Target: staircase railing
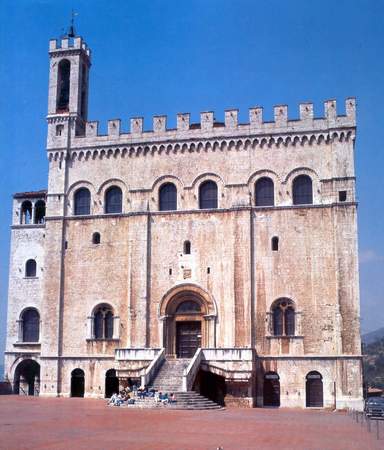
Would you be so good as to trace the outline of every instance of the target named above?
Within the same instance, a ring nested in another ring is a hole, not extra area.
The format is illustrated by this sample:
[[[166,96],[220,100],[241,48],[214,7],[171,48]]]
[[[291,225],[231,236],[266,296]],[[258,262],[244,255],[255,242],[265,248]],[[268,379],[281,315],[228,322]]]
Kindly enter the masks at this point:
[[[149,366],[145,369],[144,374],[141,375],[141,387],[143,388],[151,382],[158,371],[161,365],[165,359],[165,348],[162,348],[160,351],[152,361]]]
[[[187,368],[184,370],[183,375],[182,389],[184,392],[192,390],[193,384],[200,366],[201,361],[203,357],[203,353],[201,348],[198,348],[198,349],[195,354]]]

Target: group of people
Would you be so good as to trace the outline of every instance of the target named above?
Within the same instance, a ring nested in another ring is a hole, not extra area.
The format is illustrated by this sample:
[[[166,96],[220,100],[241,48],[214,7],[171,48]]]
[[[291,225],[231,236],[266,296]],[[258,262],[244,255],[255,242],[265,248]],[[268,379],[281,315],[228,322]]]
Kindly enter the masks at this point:
[[[140,387],[139,388],[135,384],[130,388],[128,387],[122,390],[119,394],[115,393],[112,395],[108,402],[108,405],[116,406],[120,406],[124,404],[129,405],[135,404],[135,398],[143,399],[147,397],[150,398],[154,398],[156,404],[160,404],[165,405],[176,403],[176,398],[173,392],[168,395],[168,393],[162,393],[161,391],[157,391],[153,388],[149,389],[148,386]]]

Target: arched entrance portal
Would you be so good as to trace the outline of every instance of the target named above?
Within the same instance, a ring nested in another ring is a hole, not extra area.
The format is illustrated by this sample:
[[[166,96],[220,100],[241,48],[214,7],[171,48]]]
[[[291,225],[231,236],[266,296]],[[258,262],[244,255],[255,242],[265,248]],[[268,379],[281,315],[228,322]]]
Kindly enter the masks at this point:
[[[106,372],[105,379],[105,398],[110,398],[114,393],[118,393],[119,391],[119,381],[117,377],[116,378],[116,373],[115,369],[110,369]]]
[[[280,407],[280,386],[279,375],[275,372],[267,372],[264,377],[263,396],[263,402],[264,406],[275,407]]]
[[[306,379],[306,407],[323,407],[323,386],[322,377],[320,373],[316,371],[312,371],[307,374]]]
[[[26,395],[35,396],[39,395],[40,385],[40,366],[35,360],[27,359],[20,362],[16,368],[15,372],[14,381],[14,393],[20,395]]]
[[[71,376],[71,397],[84,397],[85,383],[85,378],[84,371],[81,369],[77,368],[72,371]]]
[[[215,347],[215,327],[216,309],[213,301],[210,295],[199,287],[191,284],[186,284],[175,287],[164,296],[160,305],[160,316],[163,321],[163,327],[164,345],[167,355],[179,358],[192,358],[196,351],[200,347]]]

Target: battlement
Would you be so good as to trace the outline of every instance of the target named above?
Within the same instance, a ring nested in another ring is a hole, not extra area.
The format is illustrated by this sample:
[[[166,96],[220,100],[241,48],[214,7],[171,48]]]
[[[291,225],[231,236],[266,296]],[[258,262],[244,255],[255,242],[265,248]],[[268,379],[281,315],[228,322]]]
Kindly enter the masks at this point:
[[[80,36],[77,36],[73,38],[63,38],[58,40],[56,39],[50,39],[49,44],[49,54],[60,52],[66,52],[70,50],[83,50],[90,58],[91,54],[91,50],[90,49]]]
[[[91,121],[86,123],[85,136],[76,138],[80,140],[85,139],[96,140],[101,143],[105,140],[125,139],[134,140],[155,140],[178,138],[194,138],[198,135],[204,138],[211,136],[221,136],[251,134],[277,134],[316,131],[325,131],[330,129],[355,127],[356,121],[355,113],[356,109],[356,98],[347,98],[345,102],[345,114],[337,115],[336,100],[327,100],[324,104],[324,116],[319,118],[314,117],[313,103],[300,103],[299,108],[299,119],[289,119],[287,105],[274,105],[274,121],[263,121],[263,107],[254,107],[249,109],[249,123],[239,123],[237,108],[224,111],[224,122],[217,122],[212,111],[200,112],[200,122],[191,124],[190,113],[177,113],[176,128],[167,129],[167,116],[163,115],[152,116],[152,129],[148,131],[144,130],[144,121],[142,117],[135,117],[130,119],[130,129],[129,133],[121,131],[121,119],[113,119],[108,121],[108,135],[99,135],[99,121]]]

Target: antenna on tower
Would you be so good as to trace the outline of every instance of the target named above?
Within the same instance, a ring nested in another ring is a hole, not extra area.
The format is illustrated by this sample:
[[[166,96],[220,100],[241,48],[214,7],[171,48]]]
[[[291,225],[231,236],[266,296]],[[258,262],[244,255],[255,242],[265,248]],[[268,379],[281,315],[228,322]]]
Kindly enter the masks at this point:
[[[78,14],[72,8],[71,13],[71,22],[70,26],[68,30],[67,37],[70,38],[74,38],[76,35],[76,33],[74,25],[74,19]]]

